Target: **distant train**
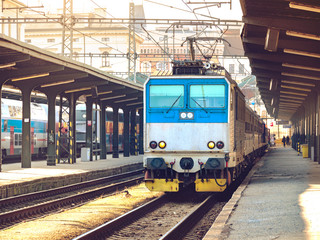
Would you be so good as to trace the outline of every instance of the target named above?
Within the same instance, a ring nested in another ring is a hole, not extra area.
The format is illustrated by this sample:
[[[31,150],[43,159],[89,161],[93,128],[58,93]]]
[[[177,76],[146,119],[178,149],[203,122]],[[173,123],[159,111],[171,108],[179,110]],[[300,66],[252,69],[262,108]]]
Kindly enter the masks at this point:
[[[192,69],[184,71],[189,74],[181,75],[151,77],[145,84],[145,93],[144,112],[145,116],[144,141],[144,147],[145,151],[143,163],[146,170],[145,175],[145,184],[150,191],[177,192],[182,189],[191,187],[198,192],[223,192],[244,170],[258,156],[262,155],[268,144],[268,130],[259,116],[246,105],[244,96],[236,83],[226,74],[225,76],[201,75],[190,74]],[[181,69],[173,68],[182,72],[184,65]]]
[[[2,125],[1,134],[2,142],[1,146],[2,150],[2,155],[4,159],[9,158],[15,158],[20,157],[22,148],[22,102],[17,100],[7,99],[1,99],[2,111]],[[31,151],[33,158],[44,158],[47,153],[47,126],[48,112],[46,104],[40,104],[31,102]],[[77,156],[80,157],[81,147],[85,147],[86,121],[86,115],[85,104],[78,104],[76,108],[76,130]],[[107,152],[111,152],[113,143],[112,139],[113,135],[113,116],[111,107],[106,109],[106,138]],[[98,116],[98,127],[96,132],[95,125],[95,114],[93,114],[93,143],[97,142],[97,148],[99,148],[100,140],[100,126],[99,113]],[[119,151],[123,151],[123,114],[120,110],[119,117]],[[56,121],[58,123],[59,109],[56,106]],[[56,122],[56,132],[58,131],[58,125]]]
[[[22,102],[20,101],[8,99],[1,99],[1,112],[2,118],[1,139],[2,143],[1,145],[3,158],[6,158],[8,156],[14,156],[21,155],[22,139]],[[31,153],[40,157],[46,154],[47,148],[47,112],[43,105],[35,103],[31,103]]]
[[[76,130],[77,148],[77,152],[80,153],[80,149],[86,145],[86,111],[85,104],[78,104],[76,110]],[[113,115],[112,108],[106,108],[106,138],[107,152],[112,152],[113,140]],[[93,114],[93,143],[97,142],[99,149],[100,139],[100,111],[98,111],[97,118],[98,116],[97,127],[97,132],[95,128],[96,124],[95,114]],[[123,113],[121,109],[119,112],[119,151],[123,151]]]

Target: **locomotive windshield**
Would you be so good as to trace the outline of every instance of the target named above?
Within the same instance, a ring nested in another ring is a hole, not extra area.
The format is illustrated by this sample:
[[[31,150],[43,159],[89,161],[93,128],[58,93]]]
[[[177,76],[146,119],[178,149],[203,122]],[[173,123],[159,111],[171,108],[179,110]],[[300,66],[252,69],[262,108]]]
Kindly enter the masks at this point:
[[[190,100],[189,100],[191,109],[192,108],[221,108],[225,107],[225,85],[191,85],[190,88]]]
[[[184,106],[184,86],[182,85],[151,85],[150,88],[150,107],[153,108],[183,108]]]

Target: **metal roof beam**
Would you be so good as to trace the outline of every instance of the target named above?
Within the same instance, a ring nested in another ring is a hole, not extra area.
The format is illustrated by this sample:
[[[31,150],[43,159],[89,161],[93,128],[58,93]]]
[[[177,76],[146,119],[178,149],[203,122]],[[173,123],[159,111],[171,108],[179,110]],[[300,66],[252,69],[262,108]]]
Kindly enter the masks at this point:
[[[0,63],[1,65],[4,64],[15,62],[21,62],[30,60],[30,55],[26,54],[18,54],[14,55],[10,54],[6,54],[4,55],[0,54]]]
[[[320,64],[320,60],[315,58],[294,55],[290,54],[282,53],[268,53],[270,52],[260,53],[246,52],[245,54],[248,58],[252,59],[256,59],[274,62],[281,63],[286,63],[293,64],[297,65],[306,64],[310,67],[315,68],[319,68]]]
[[[288,49],[294,49],[302,51],[317,53],[320,53],[320,45],[319,41],[310,40],[304,39],[306,40],[294,39],[295,38],[289,39],[282,39],[280,38],[278,42],[278,48],[283,49],[287,48]],[[241,39],[243,42],[252,44],[261,45],[265,45],[265,38],[253,37],[245,37]]]
[[[294,31],[305,33],[315,34],[320,35],[319,21],[307,19],[297,18],[291,17],[285,16],[287,17],[272,17],[252,16],[245,16],[242,18],[244,23],[260,26],[271,28],[278,28],[278,29]]]
[[[23,68],[19,68],[16,70],[8,70],[4,71],[2,77],[5,79],[28,78],[31,79],[30,77],[37,75],[49,73],[51,72],[62,71],[64,70],[64,66],[58,65],[45,65],[47,66],[29,67]]]
[[[125,94],[129,94],[134,93],[138,95],[139,93],[139,91],[134,89],[125,88],[125,89],[116,90],[109,93],[102,94],[98,94],[100,99],[114,97]]]

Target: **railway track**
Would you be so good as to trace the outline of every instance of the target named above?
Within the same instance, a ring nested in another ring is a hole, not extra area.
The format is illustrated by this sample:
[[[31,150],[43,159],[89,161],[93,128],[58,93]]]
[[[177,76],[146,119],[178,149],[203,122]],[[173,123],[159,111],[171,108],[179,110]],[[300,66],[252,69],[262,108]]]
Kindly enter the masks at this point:
[[[186,196],[182,197],[178,200],[166,195],[153,200],[117,218],[102,225],[74,239],[74,240],[97,239],[170,239],[181,239],[181,237],[188,233],[203,215],[217,203],[217,198],[213,195],[195,195],[187,200]]]
[[[75,240],[106,239],[110,240],[127,239],[156,239],[167,240],[171,239],[176,240],[180,239],[191,240],[201,239],[209,229],[223,207],[248,173],[252,167],[248,167],[234,183],[229,188],[225,193],[210,195],[200,203],[179,201],[174,203],[171,207],[167,205],[173,203],[167,195],[153,200],[121,216],[79,236],[73,239]],[[190,195],[183,195],[179,198],[186,199],[190,199]],[[187,208],[189,211],[182,211]]]
[[[57,188],[33,193],[25,194],[13,197],[2,199],[0,199],[0,229],[2,229],[25,220],[42,216],[54,211],[57,211],[63,208],[76,206],[99,196],[116,192],[125,188],[136,184],[143,179],[142,170],[139,170],[107,177]],[[130,179],[124,181],[118,182],[123,179]],[[101,186],[101,185],[110,184],[107,186]]]

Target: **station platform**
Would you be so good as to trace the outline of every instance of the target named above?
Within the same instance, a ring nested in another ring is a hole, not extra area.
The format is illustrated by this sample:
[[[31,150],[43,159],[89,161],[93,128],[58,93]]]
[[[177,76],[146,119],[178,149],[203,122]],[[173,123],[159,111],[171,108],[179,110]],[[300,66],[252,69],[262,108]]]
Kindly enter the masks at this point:
[[[298,155],[296,151],[290,147],[279,147],[277,148],[271,148],[253,168],[241,185],[234,194],[214,223],[212,227],[203,239],[206,240],[218,239],[243,240],[258,240],[283,239],[287,240],[298,239],[320,239],[320,165],[316,162]]]
[[[21,163],[3,164],[2,167],[2,172],[0,172],[0,199],[17,195],[44,190],[90,180],[118,174],[139,169],[142,169],[143,155],[124,157],[120,154],[119,158],[112,158],[112,155],[108,155],[106,159],[87,161],[83,162],[79,157],[75,164],[60,163],[55,166],[47,166],[47,161],[33,161],[31,164],[32,168],[21,168]]]

